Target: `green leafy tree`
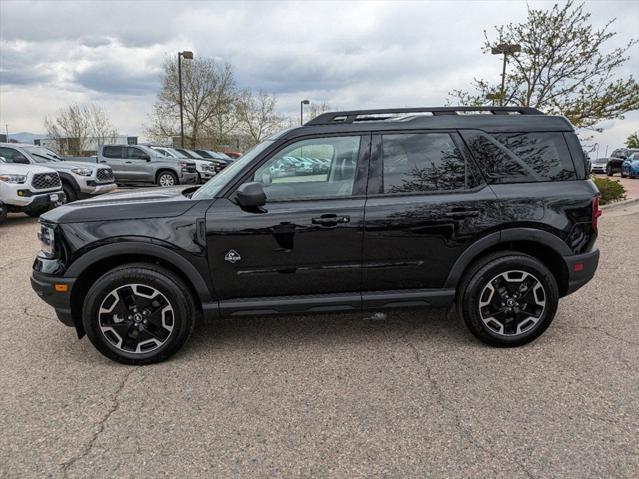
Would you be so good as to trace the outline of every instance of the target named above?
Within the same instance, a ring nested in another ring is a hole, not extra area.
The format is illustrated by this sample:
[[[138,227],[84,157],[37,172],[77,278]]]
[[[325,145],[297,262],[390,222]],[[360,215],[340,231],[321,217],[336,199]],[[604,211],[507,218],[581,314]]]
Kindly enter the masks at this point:
[[[453,90],[450,94],[453,102],[470,106],[489,105],[495,102],[505,105],[535,107],[549,114],[565,115],[578,128],[592,128],[601,121],[623,117],[624,112],[639,109],[639,85],[633,77],[622,78],[618,75],[619,69],[629,60],[628,51],[637,45],[637,39],[630,39],[625,46],[604,53],[606,42],[618,34],[610,30],[615,20],[608,21],[602,29],[596,29],[590,23],[590,14],[584,11],[584,3],[578,4],[570,0],[563,5],[556,4],[549,10],[539,10],[528,7],[528,15],[525,21],[495,27],[496,37],[491,39],[485,31],[484,53],[489,53],[503,43],[521,45],[521,51],[507,56],[509,64],[502,93],[501,82],[475,78],[472,84],[474,91]]]
[[[629,148],[639,148],[639,136],[638,132],[635,132],[628,136],[628,137],[625,142],[626,147]]]

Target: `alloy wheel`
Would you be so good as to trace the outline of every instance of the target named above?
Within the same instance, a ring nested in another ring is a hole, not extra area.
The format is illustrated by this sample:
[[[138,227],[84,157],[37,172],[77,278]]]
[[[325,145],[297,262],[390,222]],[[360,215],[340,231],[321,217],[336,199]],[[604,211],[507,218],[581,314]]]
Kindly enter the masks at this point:
[[[486,327],[492,332],[499,335],[512,337],[523,334],[532,329],[543,316],[546,304],[546,292],[542,284],[533,274],[519,270],[511,270],[499,274],[489,281],[483,289],[479,299],[479,311],[480,317]]]
[[[174,310],[172,305],[162,293],[150,286],[139,284],[127,284],[111,291],[102,301],[98,314],[99,328],[105,338],[114,348],[129,353],[147,353],[161,347],[169,338],[172,334],[175,322]]]
[[[160,186],[165,187],[174,186],[175,182],[173,176],[169,174],[164,174],[160,176],[159,180]]]

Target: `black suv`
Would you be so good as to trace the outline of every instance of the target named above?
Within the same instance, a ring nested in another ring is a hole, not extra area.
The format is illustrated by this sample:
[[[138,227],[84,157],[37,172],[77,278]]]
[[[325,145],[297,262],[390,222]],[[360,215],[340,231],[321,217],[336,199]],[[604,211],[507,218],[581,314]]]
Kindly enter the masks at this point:
[[[140,364],[161,361],[177,351],[192,332],[195,318],[293,313],[375,311],[388,309],[456,306],[473,335],[493,346],[519,346],[536,338],[551,324],[560,298],[573,292],[592,279],[600,256],[595,246],[599,209],[598,190],[588,178],[583,151],[570,123],[563,117],[546,116],[531,108],[473,108],[449,107],[324,113],[301,127],[287,130],[262,142],[203,186],[115,193],[57,208],[41,217],[42,252],[34,260],[32,287],[81,338],[85,333],[100,352],[117,361]],[[307,159],[316,159],[327,168],[312,172]]]
[[[613,151],[610,158],[607,163],[606,168],[606,172],[608,176],[613,176],[615,172],[622,173],[622,165],[625,160],[634,153],[639,152],[639,149],[619,148]]]

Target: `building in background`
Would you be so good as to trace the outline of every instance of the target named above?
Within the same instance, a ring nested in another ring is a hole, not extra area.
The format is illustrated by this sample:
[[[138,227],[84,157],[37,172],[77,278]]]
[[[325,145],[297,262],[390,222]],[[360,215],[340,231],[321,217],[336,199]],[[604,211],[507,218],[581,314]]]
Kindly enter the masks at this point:
[[[59,153],[66,151],[78,151],[79,147],[78,146],[79,142],[78,138],[62,138],[58,139],[44,138],[42,139],[35,139],[33,144],[48,148]],[[97,154],[97,151],[100,145],[100,139],[96,138],[89,138],[85,144],[84,149],[80,152],[80,156],[89,156]],[[138,136],[119,135],[107,141],[109,144],[128,145],[133,145],[138,144]]]

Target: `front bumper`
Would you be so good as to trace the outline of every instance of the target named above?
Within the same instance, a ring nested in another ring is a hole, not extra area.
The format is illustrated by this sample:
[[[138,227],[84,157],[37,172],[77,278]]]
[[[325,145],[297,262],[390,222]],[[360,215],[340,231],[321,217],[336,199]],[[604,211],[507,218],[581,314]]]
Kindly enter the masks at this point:
[[[197,172],[191,173],[185,172],[181,172],[181,175],[179,179],[180,184],[197,184],[198,182],[198,174]]]
[[[110,183],[101,183],[97,182],[95,177],[81,177],[79,178],[75,177],[79,187],[81,195],[92,196],[107,193],[113,191],[117,189],[117,185],[114,181]]]
[[[4,184],[2,193],[3,199],[3,203],[20,208],[35,207],[45,206],[49,204],[52,206],[58,206],[64,198],[64,194],[61,188],[57,190],[41,191],[35,191],[30,189],[29,185],[21,184]],[[52,200],[50,195],[58,195],[59,200]]]
[[[55,309],[58,319],[64,324],[71,327],[76,326],[73,319],[71,309],[71,292],[75,279],[51,275],[37,271],[38,263],[43,260],[39,257],[35,261],[31,277],[31,286],[40,298]]]
[[[568,295],[576,291],[590,281],[593,277],[598,266],[600,253],[598,249],[596,249],[590,252],[578,255],[564,257],[568,272],[568,287],[565,295]]]

